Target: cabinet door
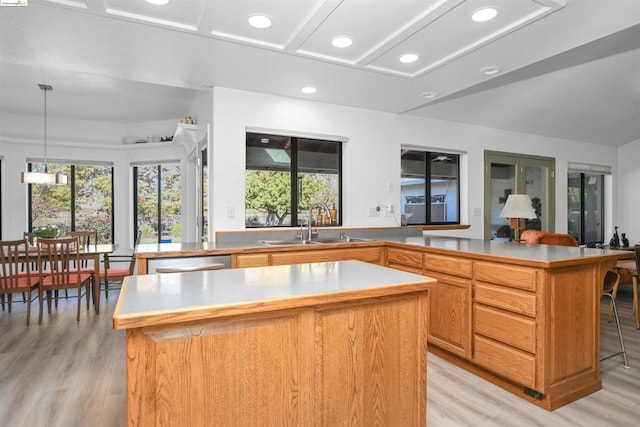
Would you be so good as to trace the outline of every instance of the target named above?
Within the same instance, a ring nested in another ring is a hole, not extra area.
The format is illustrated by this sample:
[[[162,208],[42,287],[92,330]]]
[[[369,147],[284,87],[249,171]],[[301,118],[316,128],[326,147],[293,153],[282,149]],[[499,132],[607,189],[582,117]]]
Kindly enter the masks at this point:
[[[429,342],[464,358],[470,358],[470,332],[471,328],[470,319],[470,299],[471,279],[462,278],[427,270],[424,274],[438,280],[430,295],[429,326]]]
[[[240,254],[232,256],[232,268],[258,267],[266,266],[270,265],[269,254],[267,253],[261,253],[257,254]]]

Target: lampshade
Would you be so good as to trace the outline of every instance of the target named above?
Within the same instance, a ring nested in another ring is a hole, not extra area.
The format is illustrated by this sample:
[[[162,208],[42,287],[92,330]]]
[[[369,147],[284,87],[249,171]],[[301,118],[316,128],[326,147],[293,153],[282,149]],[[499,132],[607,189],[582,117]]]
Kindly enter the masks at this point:
[[[52,91],[52,86],[42,84],[38,84],[39,88],[44,91],[44,156],[45,172],[21,172],[21,183],[35,184],[67,185],[67,176],[60,173],[48,173],[47,168],[47,91]]]
[[[518,218],[533,219],[537,218],[536,214],[532,206],[532,202],[528,195],[524,194],[510,194],[507,199],[504,207],[500,215],[503,218]]]
[[[21,183],[36,184],[44,184],[63,185],[67,185],[67,176],[60,173],[33,172],[32,172],[21,172]]]

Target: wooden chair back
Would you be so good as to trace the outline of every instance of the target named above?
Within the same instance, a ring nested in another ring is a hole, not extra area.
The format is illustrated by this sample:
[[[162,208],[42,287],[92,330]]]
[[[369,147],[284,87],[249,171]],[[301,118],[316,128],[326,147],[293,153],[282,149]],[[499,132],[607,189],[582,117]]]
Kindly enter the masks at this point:
[[[29,245],[26,239],[19,239],[21,240],[0,241],[0,294],[19,292],[25,292],[25,285],[27,291],[36,280],[32,281],[30,264],[28,261],[29,249]]]
[[[28,240],[27,241],[29,245],[29,246],[33,247],[35,246],[34,242],[34,238],[35,234],[32,232],[23,232],[23,237]]]
[[[562,234],[545,232],[540,238],[538,243],[541,244],[567,246],[577,247],[579,245],[577,241],[574,237],[569,234]]]
[[[45,270],[44,266],[48,263],[48,267],[47,276],[51,277],[53,287],[58,288],[63,288],[70,283],[74,286],[80,281],[81,269],[74,267],[80,264],[80,247],[78,237],[65,237],[53,239],[40,238],[37,240],[38,256],[38,265],[41,271]]]
[[[29,260],[29,244],[26,238],[20,240],[0,241],[0,294],[2,309],[5,310],[5,295],[8,295],[7,305],[10,313],[14,294],[19,293],[23,294],[23,299],[27,304],[27,308],[26,325],[28,326],[30,322],[32,291],[38,284],[38,279],[31,272],[31,266]]]
[[[67,236],[78,237],[80,246],[93,245],[97,244],[97,230],[90,230],[88,231],[68,231]]]

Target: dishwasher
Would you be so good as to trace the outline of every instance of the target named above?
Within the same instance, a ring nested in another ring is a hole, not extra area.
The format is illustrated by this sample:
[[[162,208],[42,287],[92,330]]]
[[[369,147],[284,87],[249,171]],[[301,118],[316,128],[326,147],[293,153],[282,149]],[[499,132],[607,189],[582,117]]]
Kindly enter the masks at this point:
[[[221,269],[229,269],[231,262],[231,255],[216,255],[214,256],[180,257],[176,258],[160,258],[148,260],[148,274],[160,273],[177,272],[202,271]]]

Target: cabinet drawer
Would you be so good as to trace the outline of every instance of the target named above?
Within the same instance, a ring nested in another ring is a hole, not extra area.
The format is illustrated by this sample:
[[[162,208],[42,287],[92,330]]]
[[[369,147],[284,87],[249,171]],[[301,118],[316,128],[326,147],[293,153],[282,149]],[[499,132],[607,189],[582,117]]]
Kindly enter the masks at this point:
[[[394,248],[388,248],[387,257],[387,264],[395,264],[422,269],[422,253],[420,252]]]
[[[379,264],[381,260],[381,249],[378,247],[370,248],[358,248],[330,250],[317,250],[289,252],[276,252],[271,255],[271,265],[282,265],[319,262],[326,262],[348,260],[358,260],[360,261]]]
[[[504,265],[495,263],[477,262],[475,268],[475,276],[476,280],[493,283],[516,288],[532,291],[536,291],[537,270],[530,268]]]
[[[535,372],[536,361],[534,356],[514,348],[491,340],[480,336],[476,336],[474,358],[475,362],[482,366],[515,382],[536,390],[536,385],[535,381],[536,377]],[[539,391],[544,393],[544,389]]]
[[[422,275],[423,273],[421,268],[406,266],[406,265],[391,263],[387,262],[387,267],[407,272]]]
[[[245,255],[235,255],[234,260],[233,267],[235,268],[254,267],[269,266],[269,254],[247,254]]]
[[[425,269],[468,278],[472,278],[473,266],[472,261],[464,259],[430,254],[424,254],[424,261]]]
[[[536,324],[534,319],[521,316],[488,307],[478,304],[474,304],[474,333],[483,335],[518,348],[531,353],[535,353],[536,337]]]
[[[532,317],[536,317],[536,298],[535,294],[528,292],[501,286],[484,283],[476,283],[475,290],[475,300],[476,302]]]

